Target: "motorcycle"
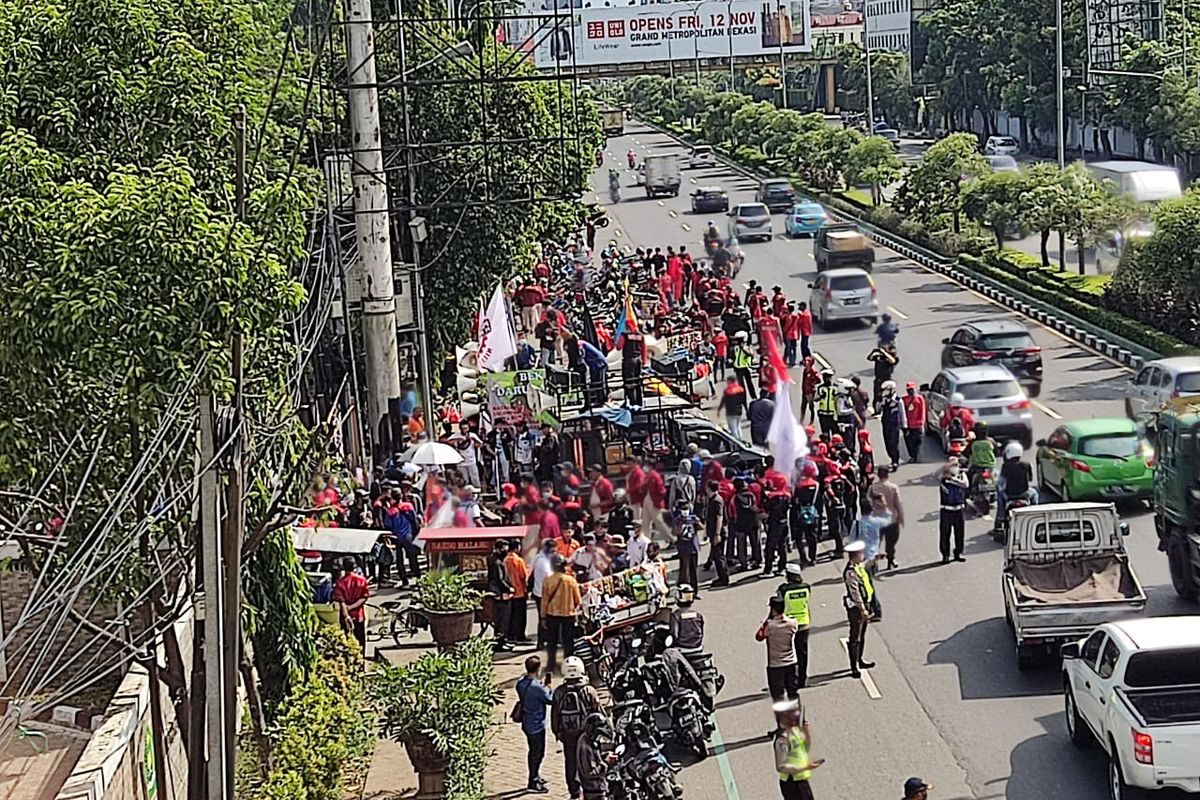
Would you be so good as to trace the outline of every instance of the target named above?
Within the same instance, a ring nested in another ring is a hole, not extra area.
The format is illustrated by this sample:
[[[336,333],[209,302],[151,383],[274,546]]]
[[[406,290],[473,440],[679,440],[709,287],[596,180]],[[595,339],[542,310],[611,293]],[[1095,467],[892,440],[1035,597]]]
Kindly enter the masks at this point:
[[[1009,526],[1009,513],[1012,509],[1025,507],[1031,504],[1027,498],[1022,497],[1008,500],[1004,516],[997,515],[992,531],[992,536],[993,540],[999,543],[1003,543],[1007,541]]]
[[[682,797],[683,791],[676,780],[675,771],[657,746],[645,741],[639,741],[633,749],[627,746],[625,752],[633,752],[624,765],[644,800],[675,800]]]
[[[701,649],[695,649],[687,650],[681,649],[681,651],[695,670],[708,689],[710,696],[714,697],[722,690],[725,683],[725,676],[718,671],[714,663],[712,654]]]
[[[697,754],[702,759],[707,757],[709,753],[707,740],[716,728],[710,717],[704,709],[696,692],[680,687],[672,694],[667,703],[667,709],[671,722],[671,732],[674,739]]]
[[[984,468],[975,472],[969,491],[969,498],[979,516],[985,516],[990,513],[992,505],[996,498],[996,486],[992,469]]]

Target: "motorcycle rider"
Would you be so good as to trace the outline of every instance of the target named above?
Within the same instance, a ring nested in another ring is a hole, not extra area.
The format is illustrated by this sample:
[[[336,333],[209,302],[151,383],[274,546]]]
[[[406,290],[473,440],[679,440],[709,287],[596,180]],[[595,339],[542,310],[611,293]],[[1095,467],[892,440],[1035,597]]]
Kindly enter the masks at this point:
[[[948,405],[941,416],[938,424],[946,443],[955,440],[966,439],[973,429],[975,422],[972,412],[964,406],[965,400],[964,396],[958,392],[953,392],[950,397]]]
[[[613,731],[607,717],[602,713],[597,711],[588,715],[584,723],[584,728],[575,745],[575,760],[578,765],[579,779],[581,784],[583,800],[607,800],[607,768],[618,761],[618,755],[612,750],[613,740]]]
[[[620,181],[619,174],[616,169],[609,169],[609,189],[611,201],[615,203],[619,200]]]
[[[563,666],[564,683],[555,689],[551,709],[551,728],[554,735],[563,746],[565,775],[570,797],[577,800],[581,793],[581,776],[577,763],[577,746],[585,733],[587,720],[601,709],[600,699],[595,689],[587,683],[584,665],[580,657],[572,656],[565,659]]]
[[[718,246],[721,241],[720,233],[713,220],[708,220],[703,238],[703,240],[707,251],[711,254],[717,244]]]
[[[670,631],[675,643],[682,649],[697,650],[702,649],[704,636],[704,616],[692,607],[695,596],[695,589],[690,584],[681,584],[678,588],[677,608],[672,611],[670,618]]]
[[[629,169],[635,169],[637,164],[637,155],[635,150],[631,148],[631,149],[627,151],[627,161]]]
[[[810,609],[811,588],[803,579],[801,566],[789,563],[786,568],[786,581],[778,586],[776,594],[783,602],[783,612],[785,616],[795,621],[798,626],[794,636],[794,648],[796,656],[796,669],[799,688],[805,688],[807,681]]]
[[[1039,495],[1033,485],[1033,474],[1031,466],[1023,461],[1024,449],[1020,443],[1014,441],[1007,444],[1003,451],[1004,462],[1001,466],[997,486],[997,504],[996,523],[999,527],[1004,519],[1008,503],[1013,500],[1024,499],[1030,504],[1037,504]]]
[[[672,693],[682,688],[695,691],[705,710],[711,714],[715,703],[715,687],[711,689],[701,678],[691,663],[676,644],[672,636],[670,626],[660,624],[654,628],[647,661],[661,660],[666,667],[670,691]]]
[[[974,438],[969,449],[967,474],[968,480],[969,492],[974,490],[976,480],[984,470],[994,469],[996,461],[996,441],[989,436],[987,422],[982,420],[977,422],[973,430]]]

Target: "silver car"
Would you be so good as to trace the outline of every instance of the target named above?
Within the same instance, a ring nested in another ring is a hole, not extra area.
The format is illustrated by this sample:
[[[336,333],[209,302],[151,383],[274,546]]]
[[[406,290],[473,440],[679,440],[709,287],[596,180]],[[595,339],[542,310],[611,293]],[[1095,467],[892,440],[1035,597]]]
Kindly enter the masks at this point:
[[[944,452],[948,450],[948,442],[940,426],[940,419],[954,393],[962,393],[964,400],[963,405],[971,411],[976,421],[987,422],[989,435],[1000,441],[1017,440],[1028,450],[1033,444],[1033,418],[1030,400],[1014,376],[1004,367],[997,365],[980,365],[942,369],[930,384],[921,384],[920,390],[927,400],[927,431],[941,440]]]
[[[1184,356],[1146,362],[1133,378],[1125,403],[1127,416],[1135,420],[1143,419],[1160,410],[1167,400],[1178,396],[1200,395],[1200,357]]]
[[[769,240],[774,236],[770,211],[764,203],[742,203],[731,209],[728,213],[728,235],[729,239],[736,238],[743,242],[753,238]]]
[[[809,285],[810,293],[809,307],[816,321],[823,327],[828,327],[831,322],[868,319],[874,325],[879,309],[876,286],[870,274],[859,268],[841,268],[824,271]]]

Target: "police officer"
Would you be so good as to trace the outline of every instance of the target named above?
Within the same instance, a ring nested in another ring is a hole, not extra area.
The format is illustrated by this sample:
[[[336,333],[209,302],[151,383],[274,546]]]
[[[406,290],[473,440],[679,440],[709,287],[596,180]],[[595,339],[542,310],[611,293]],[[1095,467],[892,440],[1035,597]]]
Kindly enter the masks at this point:
[[[796,657],[796,669],[800,688],[806,687],[807,677],[811,588],[803,579],[801,566],[789,563],[786,568],[786,581],[778,587],[776,594],[784,603],[784,615],[794,620],[798,626],[793,640]]]
[[[694,588],[687,584],[681,584],[678,588],[678,606],[672,613],[670,619],[670,629],[676,646],[682,649],[699,649],[703,648],[704,628],[704,616],[692,607],[695,596]]]
[[[834,382],[834,372],[828,368],[821,372],[821,382],[816,391],[816,400],[817,414],[821,432],[830,435],[837,432],[838,398],[838,390]]]
[[[811,738],[809,727],[796,700],[778,702],[774,707],[778,728],[774,741],[775,764],[783,800],[813,800],[814,796],[809,783],[812,770],[824,764],[824,759],[810,760],[809,753]]]
[[[738,381],[752,400],[756,398],[756,393],[751,369],[753,357],[749,344],[749,334],[744,331],[740,331],[734,335],[734,346],[731,359],[731,363]]]
[[[849,623],[848,648],[851,676],[857,678],[861,675],[860,669],[870,669],[874,667],[874,663],[863,660],[863,654],[866,630],[871,616],[871,610],[874,598],[874,588],[864,564],[865,543],[861,541],[855,541],[844,546],[849,559],[842,574],[846,590],[844,601]]]

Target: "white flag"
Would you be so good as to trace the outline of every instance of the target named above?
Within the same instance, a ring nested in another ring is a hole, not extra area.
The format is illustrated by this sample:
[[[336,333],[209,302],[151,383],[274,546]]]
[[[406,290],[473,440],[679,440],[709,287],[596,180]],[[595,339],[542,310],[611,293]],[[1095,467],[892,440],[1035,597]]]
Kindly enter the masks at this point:
[[[517,346],[509,321],[505,298],[499,283],[479,323],[479,345],[477,353],[477,365],[480,370],[496,372],[504,370],[506,360],[517,355]]]
[[[789,390],[789,383],[782,377],[778,382],[775,395],[773,415],[768,433],[771,454],[775,457],[775,469],[794,480],[796,470],[795,461],[808,454],[806,435],[802,427],[796,420],[792,411]]]

